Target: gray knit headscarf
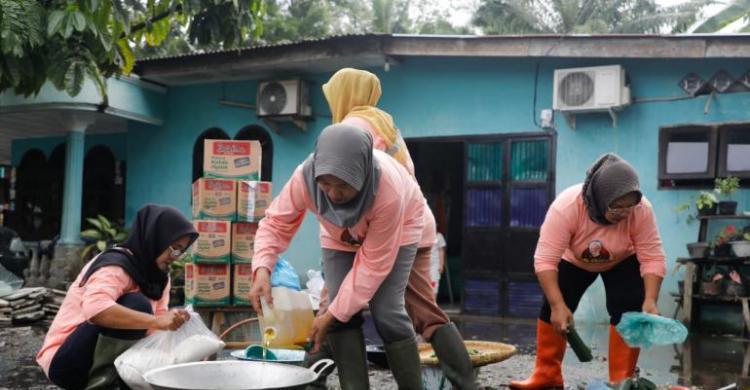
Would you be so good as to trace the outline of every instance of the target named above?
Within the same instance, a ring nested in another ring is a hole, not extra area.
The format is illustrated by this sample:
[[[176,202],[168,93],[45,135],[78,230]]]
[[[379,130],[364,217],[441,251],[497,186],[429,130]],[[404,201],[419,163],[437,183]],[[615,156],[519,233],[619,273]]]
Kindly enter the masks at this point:
[[[373,157],[373,141],[371,136],[357,127],[343,124],[335,124],[327,127],[322,131],[317,140],[314,154],[309,157],[303,164],[303,173],[308,191],[316,206],[319,215],[335,225],[340,227],[347,228],[354,226],[373,203],[378,187],[380,175],[380,167]],[[345,204],[336,204],[330,201],[326,194],[318,188],[316,181],[318,177],[329,174],[344,181],[358,191],[357,197]]]
[[[639,180],[635,169],[626,161],[614,153],[607,153],[598,159],[587,172],[582,191],[584,202],[591,220],[599,224],[608,225],[613,224],[605,218],[606,211],[613,201],[631,192],[637,193],[639,203],[642,196],[639,187]]]

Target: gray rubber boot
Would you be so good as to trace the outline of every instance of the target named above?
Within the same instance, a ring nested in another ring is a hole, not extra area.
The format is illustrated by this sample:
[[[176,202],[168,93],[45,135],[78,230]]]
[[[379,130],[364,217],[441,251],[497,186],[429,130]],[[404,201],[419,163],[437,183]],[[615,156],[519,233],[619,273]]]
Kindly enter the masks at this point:
[[[475,390],[480,387],[477,383],[474,369],[462,338],[454,323],[448,323],[438,328],[434,333],[431,340],[431,344],[440,363],[440,365],[445,375],[450,381],[455,388],[463,390]]]
[[[369,379],[364,337],[363,332],[361,328],[348,328],[335,331],[328,334],[328,342],[338,371],[339,381],[342,390],[360,390],[369,389]]]
[[[389,366],[398,385],[399,390],[423,390],[423,380],[421,370],[421,366],[415,337],[384,345],[385,348]]]
[[[115,389],[119,389],[119,377],[113,363],[117,357],[137,342],[139,340],[129,340],[113,338],[99,334],[95,349],[92,366],[89,371],[89,378],[85,390]]]

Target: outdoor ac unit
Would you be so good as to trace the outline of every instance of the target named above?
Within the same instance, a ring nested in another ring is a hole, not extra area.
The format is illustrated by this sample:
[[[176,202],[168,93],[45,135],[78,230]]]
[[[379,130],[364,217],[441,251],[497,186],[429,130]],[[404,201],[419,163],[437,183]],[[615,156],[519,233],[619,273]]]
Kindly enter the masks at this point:
[[[257,96],[256,113],[258,117],[308,117],[312,115],[309,99],[309,92],[306,82],[296,79],[289,80],[269,81],[260,82],[258,89]]]
[[[609,111],[630,104],[630,90],[626,83],[625,69],[619,65],[593,67],[558,69],[554,71],[553,109],[572,113],[583,112]]]

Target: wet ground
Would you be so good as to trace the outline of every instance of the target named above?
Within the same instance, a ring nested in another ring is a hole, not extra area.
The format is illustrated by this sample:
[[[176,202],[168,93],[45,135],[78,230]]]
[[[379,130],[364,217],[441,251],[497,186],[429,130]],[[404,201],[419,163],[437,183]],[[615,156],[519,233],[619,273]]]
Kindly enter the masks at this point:
[[[684,345],[669,347],[656,347],[642,352],[639,366],[644,376],[659,385],[679,384],[713,390],[736,382],[738,390],[750,390],[750,341],[736,337],[692,335]],[[508,320],[486,317],[455,316],[455,320],[465,339],[498,341],[513,344],[518,348],[518,354],[504,362],[482,367],[479,374],[480,383],[488,388],[505,387],[510,380],[524,377],[531,372],[534,362],[535,322],[524,320]],[[0,389],[57,389],[51,386],[35,363],[34,356],[41,345],[45,329],[37,327],[19,327],[15,328],[0,328]],[[564,373],[567,387],[583,387],[595,379],[607,379],[607,349],[608,327],[604,325],[593,325],[579,324],[578,329],[584,342],[591,348],[595,358],[593,362],[579,363],[570,348],[564,361]],[[388,371],[372,368],[371,373],[371,385],[373,389],[397,389]],[[369,341],[377,342],[377,336],[371,326],[366,332]],[[328,380],[329,388],[337,389],[335,374]]]

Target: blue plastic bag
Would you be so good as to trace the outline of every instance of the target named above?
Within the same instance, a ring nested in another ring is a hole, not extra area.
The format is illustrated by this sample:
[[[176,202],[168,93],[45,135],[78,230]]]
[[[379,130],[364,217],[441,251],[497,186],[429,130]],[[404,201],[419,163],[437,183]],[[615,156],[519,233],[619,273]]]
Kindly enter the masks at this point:
[[[299,291],[301,288],[299,277],[296,271],[288,261],[282,257],[280,257],[271,275],[271,283],[272,287],[285,287]]]
[[[654,345],[666,345],[684,342],[688,334],[688,330],[681,322],[671,319],[651,314],[640,312],[628,312],[623,314],[621,321],[616,327],[618,332],[630,347],[639,347],[648,348]]]

